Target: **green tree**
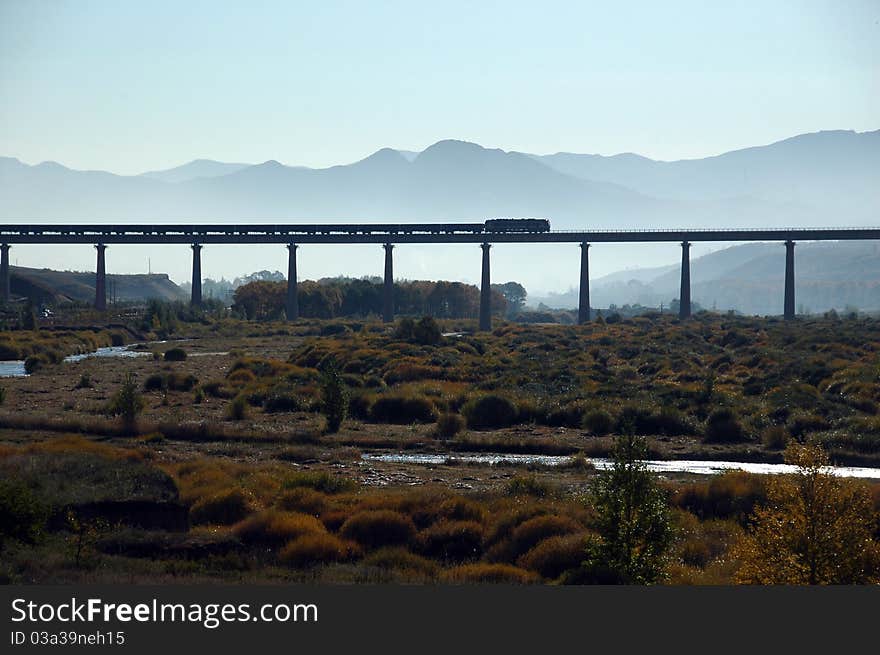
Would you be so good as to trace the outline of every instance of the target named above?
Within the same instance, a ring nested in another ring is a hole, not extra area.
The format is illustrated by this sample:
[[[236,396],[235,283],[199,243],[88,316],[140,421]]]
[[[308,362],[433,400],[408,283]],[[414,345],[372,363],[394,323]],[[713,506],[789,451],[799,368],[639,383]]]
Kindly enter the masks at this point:
[[[439,326],[436,320],[429,316],[425,316],[414,325],[412,334],[415,341],[420,344],[425,345],[436,345],[442,339],[442,334]]]
[[[817,445],[792,445],[786,451],[786,463],[798,467],[794,474],[775,477],[768,486],[767,503],[754,511],[752,528],[734,548],[734,555],[742,563],[736,575],[737,582],[747,584],[861,584],[876,581],[878,545],[871,537],[876,521],[870,492],[863,483],[842,479],[829,472],[827,454]]]
[[[672,539],[672,533],[667,499],[646,467],[647,445],[644,439],[630,434],[624,434],[617,439],[610,466],[598,475],[591,491],[591,498],[597,514],[596,528],[600,538],[590,544],[584,568],[593,573],[594,581],[627,584],[652,584],[661,579],[664,573],[666,558]]]
[[[327,420],[327,433],[337,433],[347,415],[349,402],[349,394],[335,361],[330,361],[325,366],[322,374],[321,385],[321,410]]]
[[[144,402],[138,388],[134,374],[130,372],[126,376],[122,385],[111,400],[107,410],[110,415],[121,417],[124,429],[130,433],[135,433],[137,426],[137,417],[144,407]]]

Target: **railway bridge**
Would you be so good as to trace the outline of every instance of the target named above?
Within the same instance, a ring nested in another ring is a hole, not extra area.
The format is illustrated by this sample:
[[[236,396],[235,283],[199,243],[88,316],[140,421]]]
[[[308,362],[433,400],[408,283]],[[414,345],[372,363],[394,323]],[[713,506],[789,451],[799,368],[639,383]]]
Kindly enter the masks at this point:
[[[95,308],[106,310],[106,252],[109,246],[128,244],[189,244],[192,249],[192,304],[202,303],[201,249],[211,244],[280,244],[288,248],[288,274],[286,314],[289,321],[299,318],[297,291],[297,248],[313,244],[376,244],[384,247],[384,280],[383,319],[390,323],[394,317],[393,276],[393,250],[396,245],[441,243],[450,244],[479,244],[482,251],[482,266],[479,325],[481,330],[491,330],[490,295],[490,247],[497,243],[572,243],[580,246],[580,278],[578,321],[583,324],[591,319],[589,280],[589,247],[594,244],[619,243],[679,243],[681,248],[680,318],[691,316],[690,245],[696,242],[733,242],[776,241],[785,246],[784,290],[782,314],[786,320],[795,317],[795,244],[800,241],[880,240],[880,228],[808,228],[601,230],[553,231],[546,221],[514,219],[481,223],[345,224],[152,224],[0,224],[0,302],[10,299],[9,251],[11,247],[21,244],[91,244],[97,249]]]

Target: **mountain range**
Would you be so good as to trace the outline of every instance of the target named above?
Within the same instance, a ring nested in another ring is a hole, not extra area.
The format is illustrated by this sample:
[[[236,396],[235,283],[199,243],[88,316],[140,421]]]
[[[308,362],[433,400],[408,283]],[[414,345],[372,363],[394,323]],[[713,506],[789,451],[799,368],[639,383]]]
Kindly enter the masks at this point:
[[[198,160],[170,169],[128,177],[101,171],[77,171],[50,161],[31,166],[11,157],[0,158],[0,220],[125,222],[130,221],[284,221],[309,220],[410,221],[477,220],[499,216],[537,216],[549,218],[554,229],[782,225],[863,225],[875,222],[880,200],[880,131],[858,133],[838,130],[799,135],[773,144],[738,150],[707,158],[666,162],[627,153],[613,156],[565,153],[538,155],[485,148],[477,144],[452,140],[440,141],[418,153],[384,148],[358,162],[321,169],[284,165],[274,160],[255,165]]]

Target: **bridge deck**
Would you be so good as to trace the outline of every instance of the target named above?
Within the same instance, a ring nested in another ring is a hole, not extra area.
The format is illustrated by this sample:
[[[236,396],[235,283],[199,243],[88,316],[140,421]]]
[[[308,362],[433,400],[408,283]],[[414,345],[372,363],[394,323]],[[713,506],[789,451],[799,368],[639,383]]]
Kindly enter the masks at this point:
[[[338,244],[425,243],[603,243],[771,241],[880,240],[880,227],[824,228],[665,229],[657,230],[596,230],[533,232],[486,232],[480,223],[450,223],[446,224],[334,224],[318,225],[284,224],[223,225],[219,224],[159,225],[90,225],[0,224],[0,244],[163,244],[186,243],[215,244],[227,243],[240,244]]]

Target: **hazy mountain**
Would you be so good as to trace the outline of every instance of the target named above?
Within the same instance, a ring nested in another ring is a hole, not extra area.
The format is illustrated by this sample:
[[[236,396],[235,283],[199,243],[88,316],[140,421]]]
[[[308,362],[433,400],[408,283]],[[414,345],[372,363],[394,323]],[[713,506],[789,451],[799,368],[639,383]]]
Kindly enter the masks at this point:
[[[165,170],[149,171],[141,174],[140,176],[174,183],[182,182],[204,177],[217,177],[238,171],[247,168],[250,164],[221,162],[205,159],[196,159],[186,164]]]
[[[543,157],[480,147],[476,144],[452,140],[439,142],[420,153],[383,149],[358,162],[322,169],[285,166],[275,161],[253,165],[197,160],[176,168],[129,177],[94,171],[75,171],[50,161],[32,167],[10,158],[0,159],[0,218],[39,220],[333,220],[479,220],[494,216],[547,216],[556,228],[723,225],[870,223],[880,202],[880,131],[865,133],[835,131],[797,136],[771,145],[736,151],[704,159],[660,163],[631,153],[609,157],[560,153]]]
[[[837,130],[800,135],[769,145],[743,149],[703,159],[666,162],[653,160],[630,153],[607,157],[585,154],[559,153],[535,158],[561,172],[586,179],[624,185],[646,195],[685,201],[708,202],[717,206],[719,201],[740,203],[742,211],[750,212],[749,204],[772,203],[784,210],[800,208],[811,213],[822,212],[823,222],[836,225],[842,219],[858,223],[875,220],[880,202],[880,131],[861,133]]]
[[[95,297],[95,274],[91,272],[63,271],[10,266],[10,284],[13,297],[25,297],[38,304],[52,304],[71,301],[92,302]],[[167,300],[180,300],[186,298],[183,290],[172,282],[166,274],[147,274],[123,275],[109,274],[107,278],[108,299],[123,301],[142,301],[152,298]]]
[[[731,247],[691,260],[692,299],[705,308],[734,309],[747,314],[780,314],[782,310],[785,253],[781,243],[753,243]],[[796,248],[795,260],[796,280],[796,303],[802,312],[823,312],[833,308],[839,310],[856,307],[864,311],[880,311],[880,244],[873,242],[800,243]],[[595,307],[606,307],[610,305],[639,304],[650,307],[669,306],[671,300],[679,297],[680,283],[680,266],[669,266],[618,272],[591,281],[591,304]],[[577,289],[565,293],[529,299],[531,305],[541,302],[555,308],[572,308],[577,306]]]

